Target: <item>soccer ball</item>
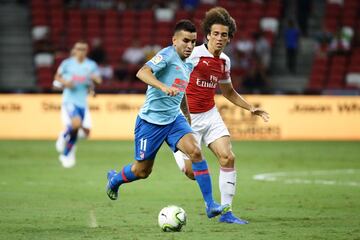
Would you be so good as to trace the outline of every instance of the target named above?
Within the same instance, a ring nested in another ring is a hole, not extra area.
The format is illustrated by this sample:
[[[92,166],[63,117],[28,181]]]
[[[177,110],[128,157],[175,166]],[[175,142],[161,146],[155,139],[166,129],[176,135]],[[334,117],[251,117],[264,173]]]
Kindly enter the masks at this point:
[[[172,205],[165,207],[160,211],[160,212],[158,216],[158,223],[161,229],[165,232],[176,232],[181,231],[182,227],[187,224],[186,223],[186,214],[184,210],[180,207]]]

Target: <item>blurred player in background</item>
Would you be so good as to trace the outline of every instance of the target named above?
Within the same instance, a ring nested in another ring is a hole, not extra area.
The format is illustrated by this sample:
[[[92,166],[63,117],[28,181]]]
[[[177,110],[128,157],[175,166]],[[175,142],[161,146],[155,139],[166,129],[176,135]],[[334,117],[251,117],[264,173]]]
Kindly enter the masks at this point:
[[[59,159],[64,168],[72,168],[75,164],[75,146],[78,136],[89,136],[91,125],[90,115],[87,103],[87,97],[89,92],[94,94],[94,83],[100,84],[102,81],[97,64],[93,61],[87,58],[88,48],[88,43],[81,41],[77,41],[74,46],[71,53],[71,57],[64,60],[60,65],[55,76],[54,86],[63,89],[63,97],[61,111],[62,120],[66,128],[63,132],[61,132],[56,142],[56,149],[60,154]],[[83,134],[79,134],[80,130]]]
[[[190,126],[180,111],[180,105],[182,104],[187,107],[185,92],[193,66],[191,63],[185,63],[185,59],[190,55],[195,45],[197,36],[195,27],[191,21],[183,20],[176,24],[172,40],[173,45],[163,49],[159,52],[138,71],[136,76],[145,83],[149,85],[146,95],[146,100],[137,117],[135,128],[135,161],[127,166],[117,173],[114,169],[108,172],[107,193],[110,199],[115,200],[118,198],[118,189],[121,184],[128,183],[140,179],[147,178],[151,173],[155,158],[157,153],[164,141],[168,144],[170,148],[174,151],[180,150],[189,156],[192,161],[192,167],[194,171],[195,178],[200,188],[206,204],[206,212],[208,217],[212,218],[229,209],[229,205],[222,206],[214,202],[212,194],[211,180],[206,162],[203,158],[199,147],[192,133]]]
[[[220,164],[219,184],[221,195],[221,204],[232,204],[233,197],[235,193],[236,185],[236,172],[234,164],[235,158],[234,154],[231,149],[230,134],[221,117],[214,103],[215,90],[218,84],[223,95],[226,98],[235,105],[247,110],[253,114],[262,117],[266,122],[268,119],[268,114],[264,111],[253,106],[235,91],[232,85],[230,74],[230,58],[222,52],[233,37],[236,30],[236,24],[234,20],[224,8],[216,7],[208,11],[202,23],[202,28],[207,39],[207,43],[196,47],[187,61],[193,63],[194,67],[186,93],[191,115],[191,126],[195,134],[196,139],[200,146],[203,142],[216,156]],[[189,178],[193,179],[194,175],[191,163],[185,155],[179,151],[174,154],[180,168]],[[219,220],[221,222],[241,224],[245,224],[248,222],[235,217],[230,210],[221,216]]]

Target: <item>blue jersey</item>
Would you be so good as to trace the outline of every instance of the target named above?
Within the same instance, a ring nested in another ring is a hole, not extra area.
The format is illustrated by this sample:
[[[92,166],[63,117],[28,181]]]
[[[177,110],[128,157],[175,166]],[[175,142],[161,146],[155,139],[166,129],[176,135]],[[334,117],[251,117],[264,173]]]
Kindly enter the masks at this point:
[[[180,105],[185,92],[186,87],[189,81],[189,76],[193,69],[193,63],[186,63],[181,59],[173,46],[168,47],[163,49],[157,53],[158,54],[145,64],[151,68],[151,69],[157,79],[169,87],[175,87],[179,89],[179,94],[176,96],[169,96],[167,95],[159,89],[158,89],[149,85],[146,94],[146,100],[143,106],[140,110],[139,116],[146,121],[154,124],[165,125],[172,123],[176,119],[180,112]]]
[[[93,61],[87,58],[82,62],[78,62],[76,58],[72,57],[64,60],[60,65],[58,69],[58,73],[62,76],[64,80],[69,81],[73,81],[75,87],[71,88],[65,88],[63,91],[63,103],[71,103],[79,107],[85,108],[87,105],[87,101],[88,89],[91,83],[90,76],[94,74],[99,76],[99,72],[97,64]]]

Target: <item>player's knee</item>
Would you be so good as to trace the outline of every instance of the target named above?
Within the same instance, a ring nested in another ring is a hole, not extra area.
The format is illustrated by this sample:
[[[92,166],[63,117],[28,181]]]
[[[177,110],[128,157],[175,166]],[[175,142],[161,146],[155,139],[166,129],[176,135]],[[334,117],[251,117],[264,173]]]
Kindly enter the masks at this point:
[[[220,161],[220,165],[223,167],[234,167],[235,157],[234,153],[230,152],[226,154],[225,153],[222,157],[221,155]]]
[[[76,118],[78,117],[74,118],[73,118],[71,122],[72,128],[78,130],[80,128],[81,128],[82,123],[80,118]]]
[[[75,130],[79,130],[81,126],[81,122],[74,121],[72,124],[72,128]]]
[[[202,156],[200,148],[197,146],[195,145],[193,146],[189,149],[188,153],[187,153],[191,160],[194,161],[200,161],[202,160]]]

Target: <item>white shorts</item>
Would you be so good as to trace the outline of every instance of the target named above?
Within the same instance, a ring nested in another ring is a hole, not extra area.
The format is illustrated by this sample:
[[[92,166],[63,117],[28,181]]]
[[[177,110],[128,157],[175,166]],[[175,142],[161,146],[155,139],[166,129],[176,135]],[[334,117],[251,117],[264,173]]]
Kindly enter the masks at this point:
[[[221,116],[216,107],[215,107],[208,111],[203,113],[191,114],[191,126],[193,130],[195,137],[199,144],[204,144],[207,146],[216,140],[224,136],[231,136]]]
[[[84,115],[84,118],[82,122],[82,127],[87,129],[91,129],[92,124],[91,119],[90,112],[88,107],[86,107]],[[71,119],[68,113],[63,105],[61,107],[61,117],[63,125],[66,127],[70,125],[71,125]]]

